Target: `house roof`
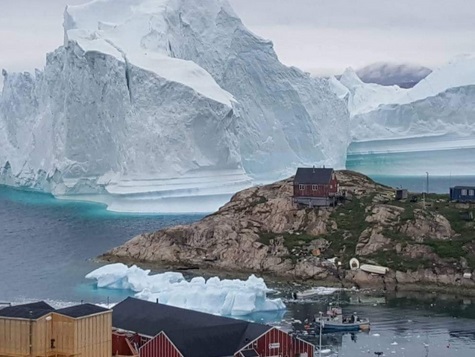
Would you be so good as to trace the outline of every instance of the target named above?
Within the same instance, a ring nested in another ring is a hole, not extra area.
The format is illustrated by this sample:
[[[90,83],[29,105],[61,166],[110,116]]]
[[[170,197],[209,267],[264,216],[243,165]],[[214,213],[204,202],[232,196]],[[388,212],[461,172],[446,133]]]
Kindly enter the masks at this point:
[[[110,311],[110,310],[99,306],[87,303],[83,304],[64,308],[56,310],[57,313],[74,318],[78,318],[96,314],[101,312]]]
[[[241,351],[241,354],[245,357],[258,357],[259,355],[255,349],[249,349]]]
[[[2,309],[0,309],[0,317],[17,318],[32,319],[36,320],[55,310],[50,305],[42,301],[41,302],[31,303],[19,305],[10,306]]]
[[[113,308],[113,326],[122,329],[149,336],[154,336],[163,331],[185,357],[210,357],[231,356],[240,349],[273,327],[235,319],[223,317],[141,300],[132,298],[128,298]]]
[[[469,190],[470,189],[475,190],[475,186],[456,186],[452,188],[455,189],[465,189]]]
[[[298,168],[296,174],[294,178],[294,184],[329,184],[331,180],[332,175],[334,171],[332,168]]]

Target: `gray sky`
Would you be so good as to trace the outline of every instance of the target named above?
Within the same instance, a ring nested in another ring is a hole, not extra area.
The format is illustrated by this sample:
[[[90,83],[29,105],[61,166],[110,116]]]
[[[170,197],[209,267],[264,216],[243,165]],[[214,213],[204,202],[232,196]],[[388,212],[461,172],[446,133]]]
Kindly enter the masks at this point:
[[[405,62],[420,64],[433,68],[462,53],[475,53],[475,1],[468,0],[240,0],[229,0],[247,26],[255,33],[274,42],[275,48],[282,62],[299,67],[315,74],[338,74],[350,65],[356,68],[378,61]],[[62,44],[63,37],[62,24],[62,15],[65,5],[83,3],[89,0],[0,0],[0,67],[12,71],[31,70],[44,65],[45,54]]]

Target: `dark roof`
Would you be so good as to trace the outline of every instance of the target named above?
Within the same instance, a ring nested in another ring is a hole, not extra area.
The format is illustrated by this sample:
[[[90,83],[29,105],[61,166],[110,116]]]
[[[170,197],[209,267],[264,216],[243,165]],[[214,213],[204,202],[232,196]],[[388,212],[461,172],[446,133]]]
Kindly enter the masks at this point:
[[[475,189],[475,186],[456,186],[454,187],[452,188],[454,189]]]
[[[113,327],[122,329],[149,336],[154,336],[163,331],[171,340],[185,357],[210,357],[231,356],[240,349],[273,327],[235,319],[208,314],[132,298],[128,298],[113,308]]]
[[[329,184],[334,170],[331,168],[298,168],[296,174],[294,178],[294,184]]]
[[[107,311],[109,311],[110,310],[99,306],[87,303],[79,305],[64,308],[56,310],[57,313],[74,318],[84,317],[87,316]]]
[[[55,309],[45,302],[41,301],[42,302],[31,303],[19,305],[11,306],[1,309],[0,310],[0,317],[18,318],[33,319],[35,320],[44,316],[53,311]]]
[[[249,349],[241,351],[242,355],[245,357],[258,357],[259,355],[256,350],[252,349]]]

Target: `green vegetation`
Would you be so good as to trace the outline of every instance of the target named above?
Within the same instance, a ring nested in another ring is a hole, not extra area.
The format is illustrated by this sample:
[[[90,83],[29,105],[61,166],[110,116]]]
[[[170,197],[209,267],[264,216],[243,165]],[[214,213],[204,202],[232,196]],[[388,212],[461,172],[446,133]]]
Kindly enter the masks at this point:
[[[376,264],[388,267],[395,270],[405,271],[408,270],[416,270],[422,268],[429,268],[432,266],[432,262],[428,259],[416,259],[405,257],[399,254],[397,254],[395,250],[389,250],[387,251],[379,251],[372,255],[365,257],[365,259],[368,263],[374,261]]]
[[[271,240],[279,237],[283,237],[284,241],[284,245],[291,253],[294,248],[304,248],[312,241],[319,238],[319,237],[311,235],[304,233],[296,232],[298,233],[288,233],[278,234],[269,232],[259,233],[259,242],[264,244],[269,245]]]
[[[390,194],[385,187],[379,186],[360,196],[355,195],[343,204],[332,210],[327,225],[327,234],[316,236],[301,232],[277,234],[269,232],[261,233],[259,241],[268,246],[273,238],[282,237],[284,246],[288,249],[290,259],[295,262],[299,258],[311,255],[309,245],[314,239],[323,238],[331,244],[321,255],[325,258],[338,257],[345,267],[351,258],[356,256],[356,248],[360,235],[367,229],[374,226],[382,227],[381,234],[392,242],[373,254],[359,258],[363,262],[380,264],[393,269],[405,271],[432,267],[434,264],[452,266],[460,264],[463,257],[466,261],[468,266],[475,270],[475,223],[471,218],[470,213],[475,216],[475,207],[465,204],[457,204],[449,201],[448,195],[433,194],[425,195],[424,200],[420,194],[414,202],[410,199],[414,196],[410,193],[408,199],[398,201],[390,199]],[[422,243],[404,233],[405,227],[416,219],[416,211],[418,216],[422,215],[433,221],[434,215],[439,214],[445,217],[450,223],[452,228],[456,234],[450,239],[432,239],[425,236]],[[405,209],[393,221],[386,225],[365,221],[369,214],[369,209],[376,203],[383,203]],[[429,257],[419,258],[410,258],[404,251],[408,245],[420,245],[429,247],[440,259],[433,261]],[[256,196],[252,202],[252,206],[266,202],[264,197]],[[306,209],[307,216],[304,220],[304,227],[308,215],[315,209]]]

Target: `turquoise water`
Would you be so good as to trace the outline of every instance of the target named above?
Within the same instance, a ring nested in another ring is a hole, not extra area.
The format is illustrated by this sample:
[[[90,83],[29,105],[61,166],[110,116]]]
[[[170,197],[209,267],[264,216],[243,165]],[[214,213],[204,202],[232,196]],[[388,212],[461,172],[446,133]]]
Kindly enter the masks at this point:
[[[153,231],[164,227],[198,220],[202,216],[165,215],[160,216],[116,214],[109,212],[101,205],[77,202],[59,201],[48,195],[21,191],[0,187],[0,300],[17,302],[44,299],[57,304],[76,303],[82,301],[106,303],[119,301],[133,293],[129,291],[98,289],[93,283],[84,279],[85,274],[101,265],[92,259],[109,249],[122,243],[139,233]],[[342,297],[344,312],[355,312],[372,320],[372,330],[368,333],[346,334],[331,334],[323,336],[323,344],[333,351],[328,355],[347,357],[374,356],[374,352],[381,351],[387,356],[424,356],[439,357],[452,356],[475,357],[475,300],[466,297],[421,294],[386,296],[376,304],[355,302],[347,296]],[[295,318],[302,320],[326,309],[329,299],[325,297],[315,301],[299,302],[287,301],[287,311],[270,314],[263,313],[248,317],[256,321],[273,322]],[[290,297],[290,286],[268,282],[281,291],[280,297]],[[409,186],[410,178],[405,184]]]

